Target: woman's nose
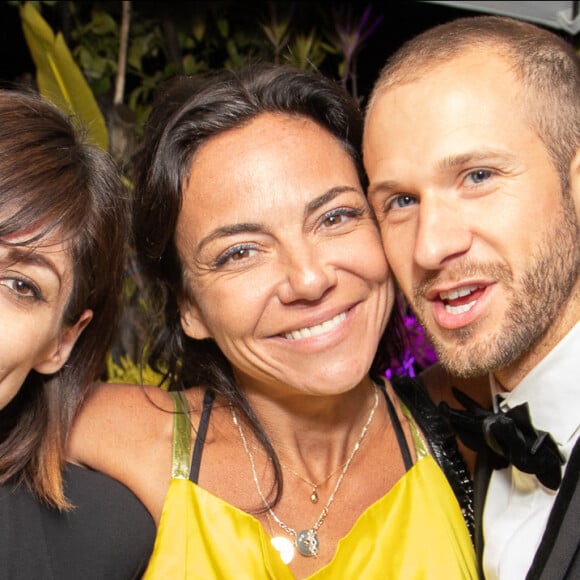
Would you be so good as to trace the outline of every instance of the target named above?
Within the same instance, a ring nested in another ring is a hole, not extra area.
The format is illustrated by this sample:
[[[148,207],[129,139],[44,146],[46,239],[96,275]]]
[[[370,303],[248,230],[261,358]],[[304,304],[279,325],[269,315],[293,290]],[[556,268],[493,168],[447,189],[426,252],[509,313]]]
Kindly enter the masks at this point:
[[[284,304],[302,300],[307,301],[317,301],[332,287],[336,284],[336,272],[334,266],[325,259],[323,253],[314,246],[304,242],[299,248],[294,247],[292,251],[286,253],[282,267],[282,278],[279,290],[279,298]]]

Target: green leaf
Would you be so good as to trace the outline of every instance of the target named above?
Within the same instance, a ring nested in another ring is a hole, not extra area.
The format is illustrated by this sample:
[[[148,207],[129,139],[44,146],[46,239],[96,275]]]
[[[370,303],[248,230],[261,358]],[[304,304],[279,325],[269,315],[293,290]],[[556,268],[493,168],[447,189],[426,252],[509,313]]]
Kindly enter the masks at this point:
[[[92,14],[92,18],[89,25],[93,34],[100,36],[105,36],[108,34],[118,34],[118,26],[116,22],[112,17],[112,16],[104,12],[95,10]]]
[[[36,67],[38,88],[42,95],[53,102],[68,114],[77,116],[86,128],[90,142],[108,150],[108,134],[105,121],[92,92],[80,69],[75,62],[61,34],[55,34],[33,5],[27,2],[21,6],[20,12],[25,39]]]

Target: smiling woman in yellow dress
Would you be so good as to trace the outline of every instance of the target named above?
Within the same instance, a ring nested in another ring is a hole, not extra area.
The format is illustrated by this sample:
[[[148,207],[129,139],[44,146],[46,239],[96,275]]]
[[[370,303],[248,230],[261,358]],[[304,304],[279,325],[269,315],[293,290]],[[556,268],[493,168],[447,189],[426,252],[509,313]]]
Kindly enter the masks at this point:
[[[391,355],[397,355],[397,317],[392,315],[396,293],[365,192],[365,180],[360,161],[361,120],[356,106],[337,84],[317,74],[263,65],[235,73],[226,71],[198,79],[179,78],[161,95],[146,135],[135,186],[135,238],[144,273],[153,283],[155,301],[164,312],[150,349],[149,363],[165,372],[171,392],[131,386],[104,386],[88,401],[75,430],[71,451],[79,460],[114,475],[134,490],[159,522],[156,546],[145,578],[475,578],[473,549],[460,504],[433,454],[437,455],[452,479],[465,476],[450,439],[436,433],[437,414],[411,386],[399,386],[407,405],[384,376]],[[74,442],[99,437],[92,449]],[[419,425],[427,415],[432,421],[428,434]]]

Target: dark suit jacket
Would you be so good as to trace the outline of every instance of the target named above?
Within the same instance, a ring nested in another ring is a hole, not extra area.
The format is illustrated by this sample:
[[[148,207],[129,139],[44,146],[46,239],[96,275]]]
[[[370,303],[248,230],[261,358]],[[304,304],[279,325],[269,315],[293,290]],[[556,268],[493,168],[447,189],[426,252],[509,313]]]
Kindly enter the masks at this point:
[[[564,477],[549,517],[546,529],[528,574],[525,580],[580,580],[580,442],[575,445],[565,471]],[[475,542],[479,565],[479,571],[482,578],[481,561],[483,551],[482,516],[485,498],[491,472],[487,465],[486,452],[481,452],[476,466],[474,500],[475,517],[476,521]]]

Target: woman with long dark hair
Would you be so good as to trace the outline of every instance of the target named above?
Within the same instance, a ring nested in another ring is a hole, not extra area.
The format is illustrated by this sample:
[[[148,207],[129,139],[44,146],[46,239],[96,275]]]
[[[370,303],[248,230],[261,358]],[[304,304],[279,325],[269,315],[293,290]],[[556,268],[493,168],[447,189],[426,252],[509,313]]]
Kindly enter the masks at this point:
[[[463,579],[475,577],[472,546],[460,504],[433,455],[440,459],[464,502],[466,477],[450,434],[436,432],[438,417],[433,406],[427,426],[424,394],[410,386],[395,387],[383,376],[399,344],[394,285],[367,200],[360,156],[361,121],[357,106],[339,86],[321,75],[265,64],[236,72],[222,71],[199,79],[179,78],[162,95],[149,123],[135,180],[134,234],[143,274],[152,282],[152,304],[161,307],[160,322],[148,347],[148,363],[165,376],[167,389],[103,386],[86,405],[75,430],[71,452],[82,462],[112,474],[134,490],[159,522],[157,542],[146,578],[409,578],[423,576]],[[100,441],[91,450],[84,443],[93,437]]]

